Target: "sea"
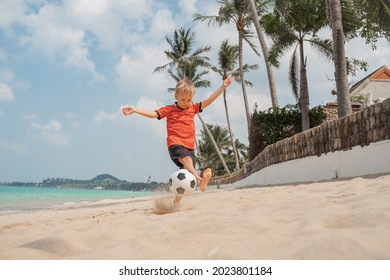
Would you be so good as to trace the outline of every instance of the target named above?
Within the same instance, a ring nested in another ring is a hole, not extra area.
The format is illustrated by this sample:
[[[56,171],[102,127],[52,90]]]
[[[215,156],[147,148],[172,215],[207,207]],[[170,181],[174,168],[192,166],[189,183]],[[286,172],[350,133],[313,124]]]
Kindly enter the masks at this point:
[[[139,197],[144,197],[153,195],[156,192],[146,191],[131,191],[109,190],[81,189],[56,188],[40,187],[12,186],[4,186],[0,185],[0,214],[4,214],[16,212],[41,210],[46,209],[51,209],[68,207],[86,205],[100,203],[109,203],[121,199],[127,199]]]

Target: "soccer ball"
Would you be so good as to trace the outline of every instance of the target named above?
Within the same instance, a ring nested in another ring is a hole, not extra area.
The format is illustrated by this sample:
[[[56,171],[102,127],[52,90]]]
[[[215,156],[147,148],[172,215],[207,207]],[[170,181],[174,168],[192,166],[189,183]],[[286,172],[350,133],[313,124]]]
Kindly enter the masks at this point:
[[[178,196],[187,196],[192,194],[195,190],[196,184],[196,180],[194,175],[187,170],[185,169],[179,169],[179,170],[175,172],[170,176],[169,183],[169,187],[172,192]]]

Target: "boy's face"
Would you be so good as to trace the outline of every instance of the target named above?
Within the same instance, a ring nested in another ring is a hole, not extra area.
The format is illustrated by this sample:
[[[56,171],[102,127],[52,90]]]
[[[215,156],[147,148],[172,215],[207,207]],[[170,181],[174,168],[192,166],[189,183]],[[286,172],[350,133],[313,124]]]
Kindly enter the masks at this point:
[[[175,94],[175,99],[177,100],[177,104],[180,108],[185,109],[189,108],[192,104],[193,95],[190,93],[183,92],[179,92]]]

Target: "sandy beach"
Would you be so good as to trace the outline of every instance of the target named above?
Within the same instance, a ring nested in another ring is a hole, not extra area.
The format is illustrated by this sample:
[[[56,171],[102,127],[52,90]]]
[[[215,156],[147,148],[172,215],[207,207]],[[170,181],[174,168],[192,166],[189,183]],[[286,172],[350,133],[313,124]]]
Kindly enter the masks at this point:
[[[390,173],[381,175],[302,184],[244,188],[240,189],[213,189],[203,193],[198,192],[184,199],[180,211],[164,214],[156,208],[166,204],[171,196],[167,194],[145,198],[137,198],[106,204],[82,207],[0,215],[0,259],[5,260],[33,259],[38,260],[58,259],[89,260],[109,259],[113,260],[128,259],[140,260],[159,259],[173,260],[178,259],[215,259],[264,259],[275,260],[338,259],[365,260],[390,259]]]

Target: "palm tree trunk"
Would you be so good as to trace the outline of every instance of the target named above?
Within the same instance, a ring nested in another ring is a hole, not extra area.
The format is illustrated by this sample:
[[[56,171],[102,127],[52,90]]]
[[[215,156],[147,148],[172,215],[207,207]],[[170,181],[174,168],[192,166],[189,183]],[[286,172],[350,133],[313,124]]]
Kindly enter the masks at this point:
[[[309,94],[307,77],[306,70],[306,66],[304,54],[304,48],[303,41],[299,41],[300,61],[300,94],[299,98],[300,102],[302,123],[302,131],[308,130],[310,128],[309,109]]]
[[[226,97],[226,90],[224,90],[223,97],[224,97],[224,101],[226,116],[228,128],[230,136],[232,143],[233,152],[235,160],[235,169],[237,172],[240,168],[238,154],[236,146],[234,137],[231,126],[229,114]]]
[[[195,149],[196,147],[198,157],[201,157],[201,152],[199,147],[198,142],[196,139],[196,135],[195,137]],[[199,163],[200,167],[200,169],[204,170],[205,169],[204,166],[203,162],[201,160]]]
[[[247,95],[246,90],[244,75],[243,68],[243,39],[242,30],[239,30],[239,69],[241,82],[243,94],[245,109],[247,121],[248,134],[249,136],[250,126],[250,112],[249,108]]]
[[[264,59],[266,67],[267,72],[270,91],[270,92],[272,103],[273,108],[277,108],[279,107],[278,103],[278,99],[276,89],[276,85],[275,78],[273,73],[272,66],[268,58],[268,49],[263,31],[262,27],[261,27],[259,18],[254,0],[247,0],[251,10],[251,14],[253,23],[257,32],[258,37],[260,45],[262,49]]]
[[[220,159],[225,170],[228,174],[230,174],[230,170],[229,170],[223,157],[222,154],[219,149],[217,144],[214,139],[214,138],[211,133],[209,129],[203,119],[198,113],[197,115],[203,126],[210,138],[217,153]]]
[[[331,22],[333,43],[333,48],[335,68],[335,74],[337,94],[338,112],[339,117],[350,115],[352,111],[349,93],[348,78],[345,59],[345,49],[344,42],[345,42],[343,29],[342,22],[342,18],[340,0],[329,0]]]

